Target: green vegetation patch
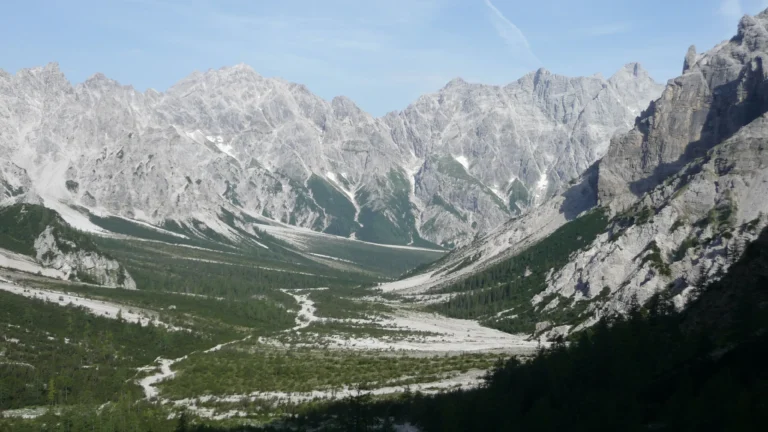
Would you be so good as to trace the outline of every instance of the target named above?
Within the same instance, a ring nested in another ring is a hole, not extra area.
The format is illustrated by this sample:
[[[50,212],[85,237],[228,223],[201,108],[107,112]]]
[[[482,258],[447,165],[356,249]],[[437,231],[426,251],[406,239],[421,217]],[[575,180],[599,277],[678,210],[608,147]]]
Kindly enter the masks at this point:
[[[511,211],[519,213],[522,206],[528,206],[530,203],[530,196],[528,190],[525,186],[519,179],[515,179],[509,187],[507,192],[509,204],[509,208]]]
[[[385,305],[348,297],[344,294],[353,291],[363,291],[362,288],[347,289],[339,288],[340,289],[318,290],[311,291],[309,298],[315,303],[316,315],[324,318],[347,319],[361,319],[372,318],[383,313],[392,312],[392,308]],[[371,293],[366,291],[367,295]]]
[[[57,212],[39,205],[29,204],[16,204],[11,206],[0,208],[0,247],[24,255],[35,256],[34,242],[41,233],[49,226],[53,226],[53,234],[56,240],[57,247],[65,253],[72,251],[74,247],[68,242],[75,243],[77,250],[100,252],[90,236],[73,228],[64,221]]]
[[[207,348],[216,344],[218,340],[200,332],[170,332],[160,327],[139,325],[95,316],[77,307],[65,307],[0,291],[0,352],[4,353],[0,359],[0,409],[7,409],[58,404],[100,403],[117,400],[121,394],[131,394],[136,398],[141,397],[141,390],[132,382],[137,368],[151,363],[159,356],[174,358],[195,350]]]
[[[674,251],[671,257],[672,261],[675,262],[681,261],[686,255],[688,250],[696,247],[699,245],[699,241],[697,237],[692,236],[685,239],[680,245],[677,250]]]
[[[373,202],[370,194],[365,188],[358,191],[356,197],[361,209],[358,219],[363,226],[357,233],[357,238],[361,240],[384,244],[407,245],[439,249],[440,247],[420,237],[416,228],[416,220],[413,214],[412,204],[410,200],[410,183],[403,171],[393,169],[388,174],[386,182],[390,187],[390,191],[383,199],[384,203],[380,206]],[[381,185],[385,185],[384,180],[380,180]]]
[[[100,246],[118,259],[128,270],[140,290],[185,292],[186,293],[239,299],[271,293],[280,288],[339,286],[355,286],[375,279],[358,273],[337,271],[323,266],[309,267],[299,262],[290,262],[290,256],[276,254],[260,247],[262,255],[256,255],[256,252],[239,254],[189,248],[178,246],[116,239],[102,238],[98,240]]]
[[[648,262],[651,262],[651,267],[655,269],[662,275],[667,277],[671,276],[671,270],[668,263],[665,262],[662,256],[660,249],[657,244],[655,240],[648,245],[643,253],[648,252],[643,258],[641,262],[641,266]]]
[[[392,385],[403,385],[434,381],[446,374],[493,367],[499,355],[481,354],[468,354],[456,356],[440,356],[420,358],[397,355],[385,355],[306,349],[280,350],[257,344],[250,349],[228,347],[218,352],[204,355],[194,355],[176,365],[179,371],[173,380],[160,384],[162,395],[171,398],[185,398],[208,394],[219,395],[252,393],[258,391],[308,392],[314,390],[330,390],[347,386],[357,386],[382,387]]]
[[[314,200],[310,191],[303,185],[292,179],[288,179],[289,184],[294,193],[296,193],[296,198],[293,210],[291,212],[287,223],[294,225],[298,224],[297,215],[303,215],[311,213],[315,213],[319,215],[314,224],[311,228],[318,231],[323,229],[323,222],[325,219],[326,213]]]
[[[480,181],[476,178],[467,172],[463,165],[457,161],[450,155],[446,155],[438,158],[434,161],[437,165],[437,171],[442,174],[460,180],[477,187],[484,193],[490,197],[504,212],[509,212],[509,206],[502,201],[498,196]]]

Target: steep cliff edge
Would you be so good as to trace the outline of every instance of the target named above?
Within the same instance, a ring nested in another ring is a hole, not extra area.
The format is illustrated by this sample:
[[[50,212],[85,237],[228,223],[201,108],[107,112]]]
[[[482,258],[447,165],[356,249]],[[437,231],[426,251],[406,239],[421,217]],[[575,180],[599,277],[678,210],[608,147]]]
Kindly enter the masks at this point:
[[[599,163],[599,195],[601,204],[618,211],[625,208],[690,162],[705,155],[708,150],[731,136],[768,110],[768,72],[764,65],[768,52],[768,10],[754,17],[746,15],[739,23],[737,35],[702,55],[697,55],[693,46],[685,57],[682,75],[669,81],[660,99],[652,103],[636,121],[635,127],[628,133],[614,138],[606,155]]]

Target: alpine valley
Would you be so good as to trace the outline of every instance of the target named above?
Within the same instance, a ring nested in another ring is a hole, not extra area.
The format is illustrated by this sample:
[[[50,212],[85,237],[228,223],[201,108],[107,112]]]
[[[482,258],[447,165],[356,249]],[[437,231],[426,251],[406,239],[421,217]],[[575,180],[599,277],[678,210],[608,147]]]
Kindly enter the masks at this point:
[[[580,430],[761,430],[768,422],[768,350],[768,69],[768,10],[740,20],[736,36],[701,54],[692,46],[682,60],[681,75],[660,86],[635,62],[611,76],[565,77],[540,69],[502,87],[453,80],[436,93],[422,96],[404,110],[373,118],[344,96],[325,101],[301,85],[262,76],[246,65],[193,73],[164,92],[139,92],[99,74],[73,86],[54,63],[10,74],[0,71],[0,430],[355,431]]]

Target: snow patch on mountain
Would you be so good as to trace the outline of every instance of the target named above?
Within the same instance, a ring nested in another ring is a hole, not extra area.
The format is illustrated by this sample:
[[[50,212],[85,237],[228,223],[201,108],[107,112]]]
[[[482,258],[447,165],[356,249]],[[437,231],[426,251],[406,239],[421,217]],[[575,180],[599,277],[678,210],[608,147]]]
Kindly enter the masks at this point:
[[[463,155],[455,156],[454,154],[453,158],[463,166],[465,170],[469,171],[469,161],[467,157]]]

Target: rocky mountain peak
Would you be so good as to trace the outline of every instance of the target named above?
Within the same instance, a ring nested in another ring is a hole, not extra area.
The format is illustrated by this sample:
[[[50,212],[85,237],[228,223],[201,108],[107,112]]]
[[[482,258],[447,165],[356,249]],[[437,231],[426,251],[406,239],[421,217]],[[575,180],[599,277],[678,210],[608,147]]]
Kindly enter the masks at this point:
[[[639,120],[634,130],[613,140],[606,156],[600,163],[600,193],[602,202],[615,210],[623,208],[688,163],[703,155],[715,145],[768,110],[768,72],[762,68],[768,54],[768,17],[765,13],[755,17],[745,16],[739,24],[737,36],[698,57],[693,49],[688,50],[684,68],[687,72],[695,70],[699,73],[687,73],[669,82],[661,98]]]
[[[768,45],[768,29],[765,28],[768,26],[768,15],[762,15],[754,16],[745,15],[739,22],[737,35],[735,39],[739,40],[751,50],[767,51]]]
[[[683,74],[684,74],[696,64],[697,58],[697,54],[695,45],[691,45],[688,50],[685,57],[683,67]]]
[[[355,117],[361,116],[365,114],[352,100],[345,96],[337,96],[332,99],[331,104],[335,115],[340,118]]]
[[[61,70],[57,62],[52,62],[42,67],[27,68],[19,70],[16,75],[16,79],[20,80],[41,90],[47,89],[61,91],[71,91],[72,87],[64,74]]]
[[[533,81],[534,87],[538,85],[542,80],[546,80],[549,77],[553,75],[550,71],[544,68],[540,68],[535,72],[533,74]]]
[[[117,88],[122,87],[120,83],[115,80],[109,78],[102,73],[95,73],[83,82],[82,86],[88,88],[94,89],[97,88],[101,89],[112,88]],[[128,86],[124,86],[127,88],[133,88]]]
[[[626,71],[626,72],[631,74],[635,78],[642,76],[647,75],[647,71],[643,68],[641,64],[636,62],[632,62],[624,65],[620,72]]]
[[[448,90],[463,87],[467,85],[469,83],[460,77],[456,77],[449,81],[443,88],[443,90]]]

